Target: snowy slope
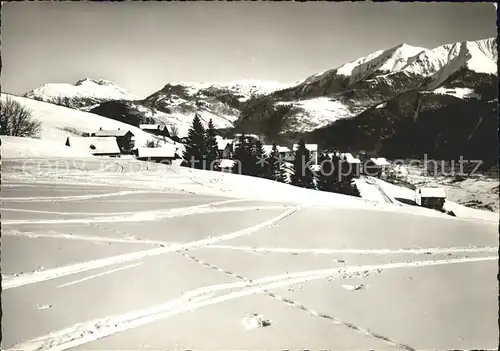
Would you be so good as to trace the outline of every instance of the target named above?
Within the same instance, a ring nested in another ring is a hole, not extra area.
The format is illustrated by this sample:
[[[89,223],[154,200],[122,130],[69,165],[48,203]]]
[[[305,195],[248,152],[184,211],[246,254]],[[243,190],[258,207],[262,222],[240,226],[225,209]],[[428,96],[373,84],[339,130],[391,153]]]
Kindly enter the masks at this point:
[[[471,70],[480,73],[497,74],[497,47],[495,37],[476,41],[467,41],[444,45],[431,49],[427,49],[403,44],[385,51],[379,51],[344,65],[335,70],[337,74],[350,77],[351,83],[377,71],[387,76],[399,72],[427,77],[438,74],[440,80],[444,80],[446,75],[461,67],[466,67]]]
[[[85,132],[91,133],[97,131],[100,127],[104,130],[111,130],[116,129],[129,130],[135,135],[135,147],[144,146],[148,140],[154,139],[155,137],[143,131],[136,127],[97,115],[68,108],[17,96],[2,94],[0,98],[4,99],[8,96],[13,100],[18,102],[32,111],[32,116],[42,122],[42,129],[40,137],[43,140],[53,141],[62,145],[65,143],[67,136]],[[169,138],[166,142],[173,143]]]
[[[356,116],[359,110],[354,107],[332,98],[323,97],[301,100],[297,102],[291,101],[279,102],[278,105],[292,105],[295,111],[293,120],[289,128],[299,132],[305,132],[328,125],[337,120]]]
[[[60,101],[70,107],[83,107],[96,104],[104,101],[117,100],[136,100],[139,98],[110,81],[101,79],[96,80],[84,78],[74,84],[62,83],[49,83],[44,85],[25,94],[25,97],[47,102],[56,102]]]
[[[460,42],[440,46],[431,50],[426,50],[422,52],[411,62],[402,69],[404,73],[412,75],[417,75],[425,77],[431,77],[430,87],[437,87],[451,75],[459,69],[464,67],[477,73],[497,74],[497,44],[495,38],[481,40]]]
[[[386,74],[398,71],[405,67],[411,59],[421,52],[426,51],[426,48],[414,47],[406,44],[402,44],[393,48],[386,50],[380,50],[358,59],[352,61],[337,68],[325,72],[321,74],[317,74],[306,79],[304,83],[310,84],[330,78],[332,75],[336,75],[348,77],[349,85],[377,72],[380,74]]]

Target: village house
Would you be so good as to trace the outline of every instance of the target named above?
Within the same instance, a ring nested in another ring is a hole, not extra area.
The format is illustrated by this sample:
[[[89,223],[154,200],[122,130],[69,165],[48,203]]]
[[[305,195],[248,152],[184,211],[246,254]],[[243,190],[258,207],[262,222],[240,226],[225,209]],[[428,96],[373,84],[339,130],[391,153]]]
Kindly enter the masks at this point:
[[[231,139],[226,139],[219,136],[216,136],[217,143],[218,147],[218,157],[222,159],[230,159],[232,156],[234,150],[233,149],[233,140]]]
[[[142,147],[138,148],[135,152],[137,160],[154,162],[158,163],[167,164],[175,164],[174,160],[181,160],[178,149],[175,145],[169,144],[164,145],[156,148],[146,147]]]
[[[68,136],[66,140],[65,145],[79,150],[91,152],[90,153],[95,156],[99,156],[120,157],[120,149],[115,138],[103,137],[90,137]]]
[[[363,163],[363,168],[362,170],[365,175],[374,176],[380,177],[383,173],[384,174],[390,165],[390,163],[385,159],[387,158],[380,157],[378,158],[370,158]]]
[[[424,187],[416,189],[415,202],[420,206],[428,208],[442,211],[446,200],[446,194],[444,189],[440,187]]]
[[[286,162],[292,162],[294,157],[293,153],[288,147],[284,146],[277,145],[278,152],[282,160]],[[263,145],[264,153],[268,156],[270,155],[272,151],[273,145]]]
[[[101,127],[100,130],[96,132],[91,133],[91,137],[110,137],[115,138],[122,154],[129,154],[134,148],[135,143],[134,139],[134,135],[131,131],[127,130],[120,130],[120,127],[116,130],[103,130]]]
[[[312,164],[316,165],[317,163],[318,165],[318,145],[316,144],[305,144],[306,149],[310,152],[311,156],[312,161],[313,160]],[[294,156],[294,153],[298,148],[299,145],[297,144],[293,144],[292,153]]]
[[[221,159],[218,163],[217,167],[219,171],[227,173],[231,173],[233,172],[233,168],[235,164],[235,162],[234,160],[226,159]]]
[[[155,135],[160,136],[170,137],[170,134],[166,126],[163,126],[163,127],[159,124],[141,124],[140,123],[139,128],[145,132]]]

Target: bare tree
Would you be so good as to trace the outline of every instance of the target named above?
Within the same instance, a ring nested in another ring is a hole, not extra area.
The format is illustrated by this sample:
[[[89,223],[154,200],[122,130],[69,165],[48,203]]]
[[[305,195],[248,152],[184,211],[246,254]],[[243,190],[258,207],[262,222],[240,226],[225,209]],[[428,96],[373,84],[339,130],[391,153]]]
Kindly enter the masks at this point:
[[[6,98],[0,100],[0,135],[7,135],[21,137],[37,137],[41,130],[41,122],[32,117],[31,110],[23,106],[23,105],[7,96]]]

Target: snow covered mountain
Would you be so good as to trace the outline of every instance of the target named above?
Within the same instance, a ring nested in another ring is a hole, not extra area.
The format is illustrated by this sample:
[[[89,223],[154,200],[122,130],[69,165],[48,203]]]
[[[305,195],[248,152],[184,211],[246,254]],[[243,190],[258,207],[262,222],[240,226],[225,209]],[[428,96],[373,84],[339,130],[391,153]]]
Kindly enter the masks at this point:
[[[271,140],[295,139],[300,135],[327,148],[382,151],[400,156],[419,155],[426,153],[434,153],[436,157],[453,157],[465,149],[476,157],[488,155],[489,160],[493,158],[491,145],[496,143],[496,123],[498,107],[497,76],[497,41],[493,38],[469,42],[461,42],[444,45],[429,50],[404,44],[384,51],[379,51],[331,70],[309,77],[297,85],[249,102],[235,123],[236,130],[267,135]],[[411,139],[407,136],[419,130],[419,136]],[[465,138],[466,142],[459,147],[460,138]]]
[[[492,38],[470,42],[461,42],[440,46],[431,50],[404,44],[385,50],[381,50],[333,69],[309,77],[298,85],[270,94],[269,99],[283,105],[291,105],[291,110],[285,115],[284,131],[297,132],[309,132],[315,129],[327,126],[340,119],[354,117],[370,108],[383,103],[405,92],[415,90],[424,90],[440,94],[449,90],[446,85],[451,80],[455,81],[454,88],[461,88],[458,75],[468,76],[468,83],[464,82],[463,88],[469,88],[470,83],[481,80],[485,75],[497,75],[497,46],[496,39]],[[460,90],[456,93],[447,93],[460,98],[478,98],[471,89],[467,94]],[[258,116],[244,115],[242,119],[260,118]]]
[[[486,125],[490,125],[491,113],[495,113],[497,93],[497,38],[480,40],[452,43],[430,49],[402,44],[386,50],[380,50],[335,68],[311,76],[300,82],[288,84],[251,80],[228,83],[170,83],[143,99],[134,98],[111,82],[103,81],[82,80],[74,86],[49,84],[25,95],[32,98],[49,100],[50,96],[71,96],[74,107],[136,126],[142,123],[158,123],[175,126],[180,137],[185,136],[196,112],[206,124],[210,118],[218,129],[264,135],[271,141],[286,141],[301,135],[325,147],[352,147],[375,148],[374,144],[392,140],[404,128],[410,128],[407,121],[435,125],[433,133],[439,139],[447,139],[439,133],[438,123],[444,124],[444,115],[451,112],[459,114],[468,140],[485,137]],[[447,131],[453,135],[463,135],[452,129],[456,126],[452,122]],[[423,139],[432,128],[422,126]],[[65,93],[52,93],[62,89]]]
[[[25,94],[25,97],[41,101],[53,103],[67,107],[84,109],[105,101],[118,100],[137,100],[138,97],[128,92],[111,81],[101,79],[93,80],[95,79],[84,78],[74,84],[62,83],[52,83],[46,84]]]
[[[136,125],[140,123],[159,123],[176,126],[181,137],[186,135],[195,114],[198,113],[206,125],[211,118],[217,129],[233,128],[233,122],[239,118],[241,108],[252,96],[264,96],[270,93],[288,86],[282,83],[251,80],[243,80],[229,83],[169,83],[160,90],[139,101],[109,101],[94,107],[91,112]]]

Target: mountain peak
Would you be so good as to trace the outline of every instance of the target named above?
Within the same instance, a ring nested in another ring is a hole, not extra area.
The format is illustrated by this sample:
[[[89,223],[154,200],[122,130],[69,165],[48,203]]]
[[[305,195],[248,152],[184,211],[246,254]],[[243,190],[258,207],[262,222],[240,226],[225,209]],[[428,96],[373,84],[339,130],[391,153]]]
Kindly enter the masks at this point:
[[[85,83],[92,83],[103,86],[106,85],[110,85],[114,86],[116,85],[112,82],[108,80],[100,79],[95,79],[87,78],[87,77],[77,81],[75,84],[76,86],[80,86],[84,84]]]

